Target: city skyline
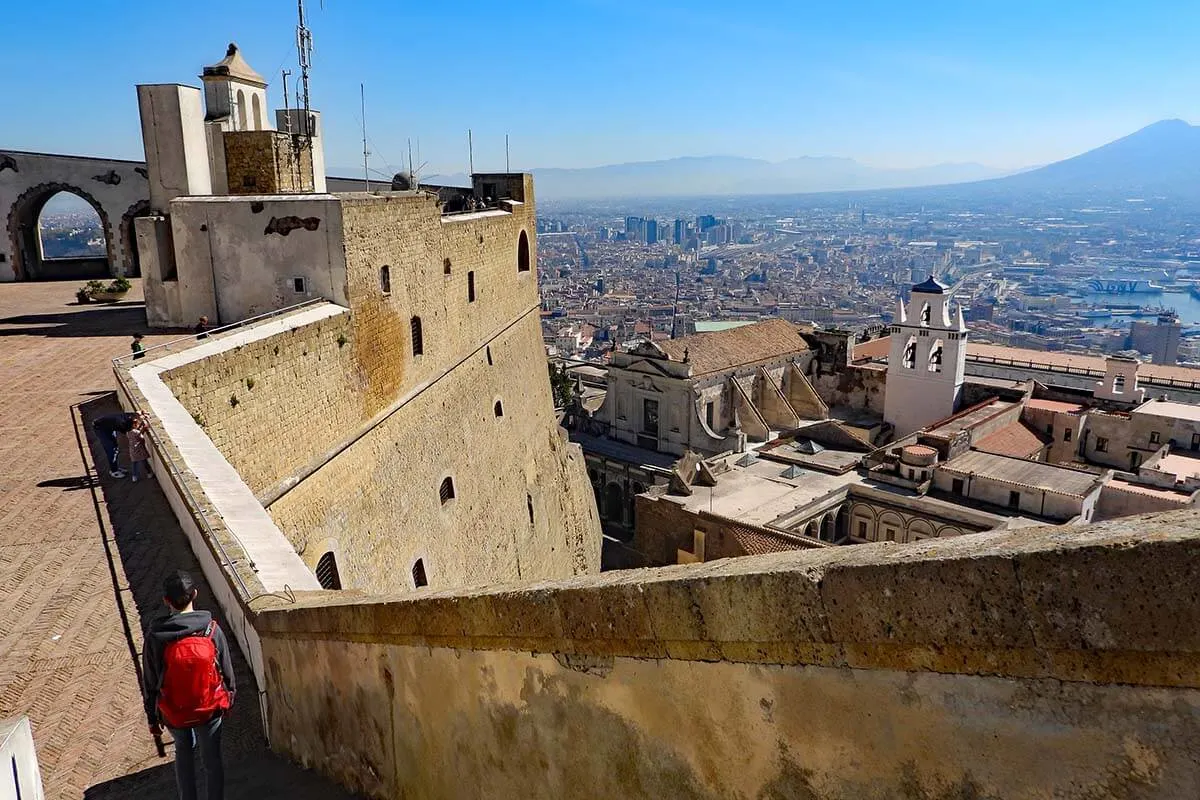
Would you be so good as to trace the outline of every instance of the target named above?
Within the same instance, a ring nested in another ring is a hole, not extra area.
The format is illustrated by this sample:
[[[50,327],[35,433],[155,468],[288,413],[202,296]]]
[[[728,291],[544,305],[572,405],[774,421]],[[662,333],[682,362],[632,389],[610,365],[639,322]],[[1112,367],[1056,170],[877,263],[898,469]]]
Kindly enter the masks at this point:
[[[803,156],[845,156],[874,167],[901,168],[963,162],[1016,170],[1069,157],[1163,118],[1200,118],[1192,91],[1200,69],[1187,55],[1186,31],[1200,20],[1200,11],[1150,2],[1134,12],[1112,3],[1091,4],[1084,18],[1070,8],[1042,9],[1030,4],[965,9],[929,3],[916,10],[862,2],[850,10],[808,9],[803,15],[743,4],[735,14],[713,3],[641,6],[623,2],[481,6],[461,15],[461,8],[423,4],[397,9],[381,3],[327,3],[309,8],[314,38],[313,105],[324,113],[330,165],[362,163],[358,84],[365,83],[371,169],[383,174],[407,161],[407,140],[420,141],[424,174],[467,171],[466,128],[474,129],[475,168],[494,169],[505,165],[504,136],[509,133],[513,168],[576,168],[687,156],[732,155],[776,161]],[[16,28],[54,30],[53,57],[27,36],[0,53],[0,69],[12,74],[34,59],[47,67],[40,90],[13,97],[0,136],[7,148],[142,158],[131,83],[146,80],[146,64],[169,74],[193,74],[219,58],[229,40],[237,40],[248,60],[271,82],[271,105],[282,105],[279,68],[294,69],[295,4],[278,0],[246,7],[218,1],[201,20],[170,7],[151,20],[121,6],[26,7],[12,10]],[[53,125],[67,108],[88,125]],[[519,40],[523,59],[506,58],[507,42]],[[110,66],[97,74],[87,64],[102,60]],[[80,92],[79,75],[87,75],[88,89]]]

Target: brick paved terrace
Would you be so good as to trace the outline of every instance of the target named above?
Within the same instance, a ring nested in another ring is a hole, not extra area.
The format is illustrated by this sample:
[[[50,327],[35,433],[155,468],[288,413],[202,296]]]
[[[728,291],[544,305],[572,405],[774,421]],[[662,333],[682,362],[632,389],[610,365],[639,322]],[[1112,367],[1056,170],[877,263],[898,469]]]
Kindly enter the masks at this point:
[[[132,334],[147,331],[139,284],[120,304],[79,306],[73,300],[77,282],[0,285],[0,512],[0,718],[25,714],[31,718],[47,798],[141,798],[174,796],[171,747],[159,758],[143,717],[135,660],[141,653],[143,626],[161,611],[159,584],[166,571],[182,567],[203,580],[191,551],[156,482],[117,481],[97,469],[104,456],[87,438],[88,421],[117,409],[110,359],[128,352]],[[239,702],[224,734],[228,798],[344,798],[344,790],[270,753],[263,734],[253,676],[235,649]],[[179,336],[155,333],[146,337],[147,347]],[[216,611],[202,583],[199,605]]]

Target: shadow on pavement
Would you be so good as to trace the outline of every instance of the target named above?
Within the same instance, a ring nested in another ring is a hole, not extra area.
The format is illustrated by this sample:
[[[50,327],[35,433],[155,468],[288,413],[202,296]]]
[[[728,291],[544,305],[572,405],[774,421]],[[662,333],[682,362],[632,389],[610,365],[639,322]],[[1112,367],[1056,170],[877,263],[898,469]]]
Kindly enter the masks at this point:
[[[91,435],[91,420],[120,410],[114,394],[110,393],[73,407],[76,431],[80,439],[80,454],[89,480],[112,577],[114,597],[124,623],[130,651],[130,668],[140,676],[140,633],[151,620],[166,613],[161,596],[161,582],[167,573],[178,568],[189,571],[200,587],[196,607],[211,610],[234,642],[228,625],[216,605],[190,547],[155,479],[134,483],[97,472],[95,465],[104,462],[104,455]],[[269,750],[263,732],[258,700],[259,688],[236,643],[232,652],[238,689],[236,704],[222,735],[227,798],[258,800],[277,797],[340,800],[355,797],[321,776],[289,762]],[[171,737],[166,736],[166,756],[161,765],[93,786],[85,794],[86,799],[175,797]],[[102,508],[106,506],[112,530],[108,530]],[[128,583],[127,590],[119,584],[122,572]],[[122,464],[126,461],[122,442]],[[197,753],[198,773],[202,771]]]
[[[99,336],[130,336],[134,333],[149,333],[144,303],[139,300],[108,305],[96,305],[70,306],[73,310],[54,313],[16,315],[0,319],[0,336],[94,337]]]

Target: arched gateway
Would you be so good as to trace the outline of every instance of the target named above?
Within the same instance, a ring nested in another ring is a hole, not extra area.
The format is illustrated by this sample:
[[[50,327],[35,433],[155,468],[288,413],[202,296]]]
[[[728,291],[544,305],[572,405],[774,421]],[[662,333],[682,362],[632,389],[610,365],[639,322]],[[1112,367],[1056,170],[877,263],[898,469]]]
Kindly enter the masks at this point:
[[[141,162],[16,151],[0,151],[0,224],[4,225],[0,239],[0,281],[78,278],[100,278],[139,274],[132,219],[147,212],[149,192],[145,165]],[[49,259],[43,257],[38,226],[40,216],[48,200],[60,192],[69,192],[87,202],[98,215],[106,243],[106,252],[102,257]]]

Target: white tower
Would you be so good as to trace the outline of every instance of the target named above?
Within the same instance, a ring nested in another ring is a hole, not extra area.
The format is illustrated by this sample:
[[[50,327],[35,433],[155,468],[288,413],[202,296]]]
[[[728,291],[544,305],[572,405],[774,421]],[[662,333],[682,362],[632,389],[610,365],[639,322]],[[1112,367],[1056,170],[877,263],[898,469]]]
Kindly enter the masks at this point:
[[[200,77],[204,85],[206,116],[206,121],[227,120],[226,130],[242,131],[272,129],[271,121],[268,117],[266,90],[267,84],[263,77],[253,70],[242,56],[236,44],[230,43],[225,58],[213,65],[204,67]]]
[[[894,425],[896,437],[906,435],[954,414],[960,405],[965,369],[967,331],[960,306],[952,322],[946,287],[932,277],[912,287],[907,309],[900,301],[897,317],[890,330],[890,348],[885,396],[884,420]]]

